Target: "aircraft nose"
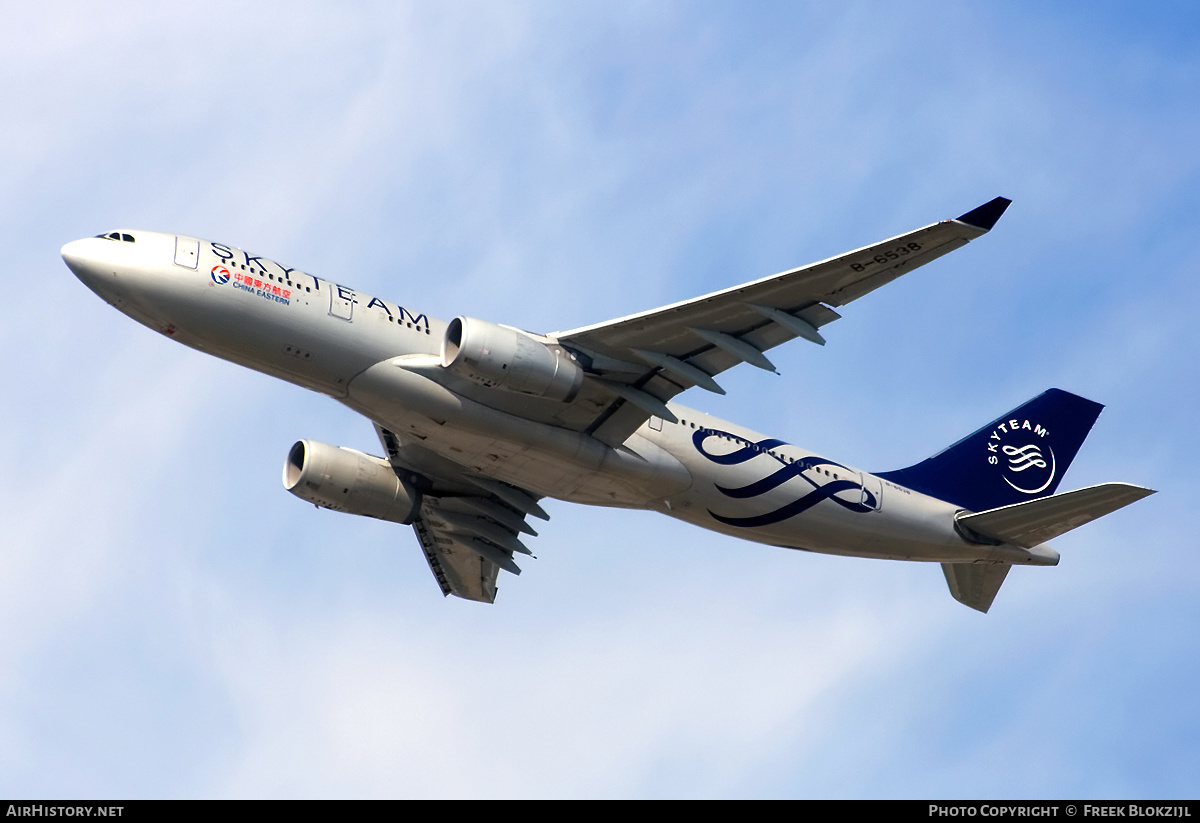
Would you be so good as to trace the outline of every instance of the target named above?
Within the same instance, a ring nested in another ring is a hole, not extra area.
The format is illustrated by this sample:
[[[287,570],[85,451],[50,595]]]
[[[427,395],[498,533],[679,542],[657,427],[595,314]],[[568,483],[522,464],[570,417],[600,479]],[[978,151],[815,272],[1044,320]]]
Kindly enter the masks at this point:
[[[85,238],[67,243],[60,250],[62,258],[70,270],[86,285],[93,289],[107,281],[113,279],[111,267],[107,267],[95,245],[100,242],[94,238]]]
[[[68,267],[72,267],[72,264],[81,257],[82,253],[80,248],[82,241],[76,240],[66,244],[61,248],[60,253],[64,261],[67,263]]]
[[[88,240],[75,240],[64,245],[60,251],[62,258],[70,270],[81,278],[88,267],[90,257],[87,250]]]

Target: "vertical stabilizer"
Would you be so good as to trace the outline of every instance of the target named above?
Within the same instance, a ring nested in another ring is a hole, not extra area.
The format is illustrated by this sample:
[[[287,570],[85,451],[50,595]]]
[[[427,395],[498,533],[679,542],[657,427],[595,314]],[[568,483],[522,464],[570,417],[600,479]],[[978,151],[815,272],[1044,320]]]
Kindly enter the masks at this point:
[[[877,475],[892,482],[976,512],[980,512],[1054,494],[1066,470],[1078,451],[1103,407],[1099,404],[1058,389],[1050,389],[930,458],[911,467]]]

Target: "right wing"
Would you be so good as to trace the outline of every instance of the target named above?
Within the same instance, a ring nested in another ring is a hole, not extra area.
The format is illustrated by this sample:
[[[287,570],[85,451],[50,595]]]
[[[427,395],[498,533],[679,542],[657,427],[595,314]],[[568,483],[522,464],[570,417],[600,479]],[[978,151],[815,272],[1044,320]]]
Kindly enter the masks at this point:
[[[513,560],[514,553],[531,554],[519,538],[520,533],[536,536],[536,532],[525,522],[528,514],[548,520],[533,494],[493,479],[470,475],[461,467],[418,446],[403,444],[393,432],[376,425],[376,429],[394,471],[422,491],[422,500],[413,528],[431,570],[444,594],[487,603],[494,602],[499,569],[520,575],[520,569]]]
[[[589,366],[589,372],[612,400],[582,429],[610,444],[621,443],[651,415],[672,418],[665,402],[695,384],[718,393],[725,393],[712,377],[744,361],[773,372],[775,369],[762,352],[800,336],[823,346],[819,328],[841,316],[832,308],[845,305],[990,231],[1011,202],[1000,196],[955,219],[947,220],[823,261],[662,308],[549,336]]]

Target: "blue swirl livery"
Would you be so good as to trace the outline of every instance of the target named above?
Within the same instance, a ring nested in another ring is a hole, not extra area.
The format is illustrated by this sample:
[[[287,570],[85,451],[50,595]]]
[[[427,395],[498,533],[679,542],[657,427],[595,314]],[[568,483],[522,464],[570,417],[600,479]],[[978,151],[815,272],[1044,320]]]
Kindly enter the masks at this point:
[[[841,464],[814,456],[804,457],[789,461],[774,450],[786,443],[773,438],[750,443],[730,433],[711,429],[698,429],[692,439],[695,449],[709,461],[722,466],[742,465],[761,455],[767,455],[781,465],[778,469],[761,479],[739,487],[715,486],[720,493],[734,500],[752,499],[765,495],[793,479],[803,480],[809,487],[808,491],[790,502],[771,511],[758,515],[739,517],[722,515],[709,509],[709,514],[718,522],[735,527],[754,528],[772,525],[797,516],[826,499],[851,512],[864,513],[876,510],[880,504],[876,495],[861,483],[849,479],[836,471],[840,469],[846,475],[859,475]],[[745,443],[741,449],[727,454],[714,454],[705,449],[704,442],[711,437],[720,437]],[[853,499],[849,500],[839,495],[850,492]]]

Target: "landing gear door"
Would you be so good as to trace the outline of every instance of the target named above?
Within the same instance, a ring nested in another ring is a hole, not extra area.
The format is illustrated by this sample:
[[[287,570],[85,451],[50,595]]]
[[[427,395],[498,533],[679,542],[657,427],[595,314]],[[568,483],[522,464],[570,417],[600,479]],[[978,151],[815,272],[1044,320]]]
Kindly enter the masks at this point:
[[[860,501],[863,506],[876,511],[880,511],[882,507],[882,483],[879,478],[868,473],[862,472],[860,476],[862,487],[862,496]]]

